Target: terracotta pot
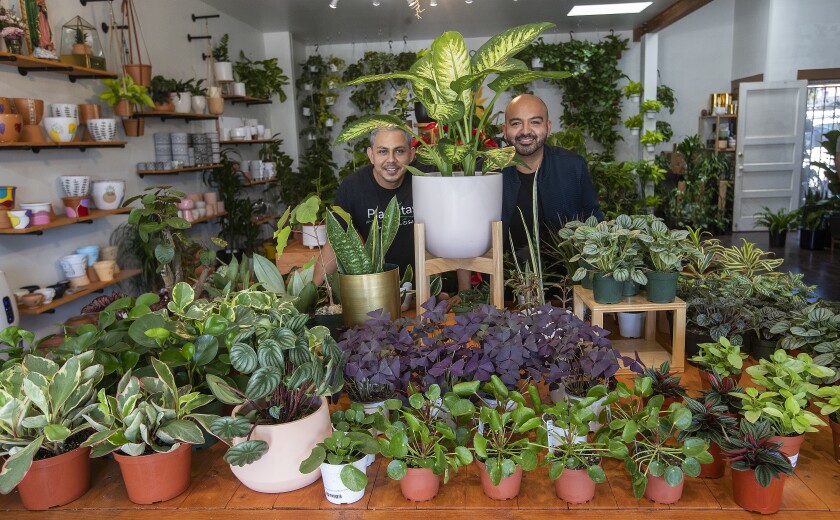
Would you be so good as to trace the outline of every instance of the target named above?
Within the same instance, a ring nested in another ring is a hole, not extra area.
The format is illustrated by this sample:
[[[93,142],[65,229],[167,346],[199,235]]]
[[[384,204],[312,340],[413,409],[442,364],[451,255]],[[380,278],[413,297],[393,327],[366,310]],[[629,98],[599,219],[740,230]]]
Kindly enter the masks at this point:
[[[796,467],[801,446],[804,440],[804,434],[802,435],[782,437],[784,436],[775,436],[771,437],[770,441],[781,443],[780,452],[786,456],[787,456],[791,464],[794,468]]]
[[[94,262],[93,268],[99,280],[104,282],[113,280],[115,271],[115,262],[112,260],[106,260],[102,261]]]
[[[596,483],[589,476],[585,469],[572,470],[567,468],[563,472],[555,482],[555,490],[557,497],[569,503],[578,504],[588,502],[594,498],[596,490]]]
[[[207,103],[208,113],[212,115],[220,115],[224,113],[224,98],[218,97],[211,97],[207,99]]]
[[[840,423],[830,420],[829,423],[832,431],[833,437],[833,443],[835,460],[840,463]]]
[[[16,111],[22,118],[22,123],[25,125],[39,125],[42,119],[44,112],[44,101],[40,99],[26,98],[15,98],[14,101]]]
[[[268,442],[269,450],[258,460],[242,467],[231,466],[232,472],[247,488],[263,493],[276,493],[296,490],[313,483],[321,477],[320,469],[304,475],[299,470],[300,463],[308,457],[315,445],[331,434],[332,430],[327,402],[325,398],[321,398],[319,408],[311,414],[299,420],[284,424],[256,426],[250,436],[250,440],[262,440]],[[233,438],[234,445],[244,441],[244,438]],[[243,406],[239,406],[233,412],[234,417]]]
[[[132,78],[136,84],[149,87],[151,83],[152,67],[150,64],[125,64],[123,67],[126,74]]]
[[[101,119],[101,106],[98,104],[79,104],[79,114],[80,124],[86,124],[88,120],[95,119]]]
[[[0,97],[0,114],[9,114],[14,113],[14,105],[11,99],[6,97]]]
[[[169,100],[164,103],[155,103],[154,112],[174,112],[174,106]]]
[[[47,142],[40,125],[31,125],[23,124],[21,131],[21,136],[20,141],[28,143],[43,143]]]
[[[698,476],[700,478],[710,478],[714,479],[723,477],[726,465],[726,460],[718,444],[711,441],[708,450],[714,459],[712,463],[706,464],[701,464],[701,470]]]
[[[133,115],[133,109],[130,103],[126,99],[122,99],[112,107],[116,116],[125,117],[129,117]]]
[[[669,504],[677,502],[682,496],[685,480],[684,476],[678,484],[672,487],[665,481],[663,477],[656,477],[648,474],[648,480],[644,495],[648,499],[658,503]]]
[[[31,510],[45,510],[50,508],[67,504],[82,496],[90,488],[90,454],[91,448],[78,448],[66,453],[46,459],[34,461],[23,479],[17,486],[23,506]]]
[[[476,462],[478,466],[484,493],[490,498],[496,500],[508,500],[517,497],[520,489],[523,475],[523,471],[521,467],[517,465],[514,474],[508,477],[503,477],[498,486],[494,485],[486,469],[485,464],[477,460]]]
[[[82,43],[77,43],[72,45],[72,49],[71,51],[72,55],[92,55],[92,49],[90,45]]]
[[[138,137],[144,135],[144,119],[136,118],[125,118],[122,120],[125,134],[128,137]]]
[[[74,218],[87,216],[91,213],[89,212],[90,204],[88,196],[75,196],[73,197],[63,197],[62,200],[64,204],[66,217]]]
[[[23,126],[22,122],[22,118],[20,115],[7,113],[8,114],[0,114],[0,143],[7,142],[16,142],[20,140]]]
[[[10,219],[8,214],[9,212],[7,209],[0,207],[0,229],[10,229],[13,227]]]
[[[399,481],[401,490],[404,497],[411,501],[427,501],[432,499],[437,495],[440,485],[440,477],[434,474],[431,469],[425,468],[408,468],[406,475]]]
[[[183,442],[177,449],[172,452],[138,456],[130,456],[114,452],[114,457],[119,465],[129,498],[132,502],[140,504],[149,504],[171,499],[186,491],[190,483],[190,470],[192,454],[191,445]]]
[[[756,479],[754,470],[732,470],[732,479],[734,499],[737,504],[746,510],[766,514],[775,513],[779,510],[784,488],[784,481],[787,475],[781,474],[779,479],[773,479],[767,488],[763,488]]]

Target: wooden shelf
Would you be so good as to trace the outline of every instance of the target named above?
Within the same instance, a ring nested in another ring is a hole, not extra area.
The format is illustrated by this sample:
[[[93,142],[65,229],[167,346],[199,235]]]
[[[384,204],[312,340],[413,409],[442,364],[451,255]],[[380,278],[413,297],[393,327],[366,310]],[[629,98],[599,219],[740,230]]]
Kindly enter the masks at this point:
[[[258,185],[263,184],[273,183],[277,181],[277,180],[276,176],[274,178],[262,180],[254,181],[250,181],[246,183],[241,184],[242,187],[249,187]]]
[[[94,220],[113,215],[125,214],[129,213],[134,208],[128,207],[111,210],[103,210],[91,209],[88,216],[73,218],[62,215],[57,217],[48,224],[33,226],[23,229],[6,229],[0,230],[0,235],[23,235],[27,234],[42,235],[44,230],[73,224],[84,223],[90,223]]]
[[[211,165],[188,167],[170,170],[137,170],[136,174],[142,178],[147,175],[175,175],[180,173],[219,169],[224,167],[222,164],[211,164]]]
[[[90,148],[125,148],[126,142],[122,141],[99,142],[91,141],[74,141],[65,143],[43,142],[36,143],[34,142],[12,142],[0,143],[0,151],[5,150],[30,150],[34,153],[38,153],[42,150],[67,149],[77,149],[83,152]]]
[[[123,270],[116,274],[113,280],[106,282],[94,282],[82,288],[82,290],[65,296],[59,299],[54,299],[51,303],[31,308],[19,306],[19,313],[22,315],[37,315],[47,313],[53,313],[55,308],[95,292],[102,292],[107,287],[121,282],[122,281],[140,274],[141,270],[137,269],[131,269],[127,270]]]
[[[703,119],[712,119],[721,118],[719,119],[728,118],[735,118],[738,116],[735,114],[726,114],[724,115],[715,115],[699,116]]]
[[[266,216],[256,219],[255,218],[252,222],[256,225],[260,225],[268,223],[272,221],[273,220],[279,219],[280,215],[266,215]]]
[[[705,147],[704,149],[708,151],[725,152],[735,152],[737,148],[724,148],[726,149],[715,148]]]
[[[273,100],[269,99],[265,99],[248,96],[230,95],[226,95],[222,97],[227,101],[231,102],[232,105],[240,104],[244,104],[247,106],[265,104],[271,104]]]
[[[115,73],[84,67],[74,66],[54,60],[43,59],[20,55],[13,54],[5,52],[0,52],[0,65],[5,65],[17,68],[18,72],[23,76],[27,76],[31,72],[48,72],[66,75],[71,82],[75,82],[79,79],[115,79],[118,77]]]
[[[222,145],[230,145],[234,146],[243,145],[262,144],[271,143],[274,141],[271,139],[258,139],[256,140],[224,140],[219,143]]]
[[[191,221],[190,224],[195,225],[205,223],[209,221],[223,217],[227,215],[227,211],[219,213],[209,216],[207,216]]]
[[[131,118],[154,118],[159,117],[163,121],[171,119],[183,119],[185,122],[201,120],[216,120],[217,116],[206,114],[180,113],[176,112],[165,112],[153,111],[151,112],[145,112],[135,113]]]

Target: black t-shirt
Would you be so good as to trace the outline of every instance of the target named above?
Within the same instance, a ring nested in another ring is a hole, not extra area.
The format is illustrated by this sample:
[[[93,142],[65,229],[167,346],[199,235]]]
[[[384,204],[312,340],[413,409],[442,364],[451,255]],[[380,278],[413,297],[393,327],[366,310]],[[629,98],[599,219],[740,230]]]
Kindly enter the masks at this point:
[[[400,187],[392,190],[381,187],[375,180],[371,164],[345,178],[339,187],[335,203],[349,213],[354,226],[366,241],[369,234],[375,212],[378,208],[380,225],[386,208],[391,199],[396,196],[401,208],[400,226],[394,240],[385,257],[385,262],[399,265],[401,277],[408,265],[414,265],[414,222],[411,174],[407,172]]]
[[[524,173],[517,171],[520,182],[520,186],[517,200],[516,209],[512,218],[509,230],[511,240],[512,239],[515,252],[527,246],[526,229],[533,239],[533,186],[536,175],[532,173]],[[504,245],[507,251],[510,247],[510,242],[507,237],[504,237]],[[521,216],[519,211],[521,208]]]

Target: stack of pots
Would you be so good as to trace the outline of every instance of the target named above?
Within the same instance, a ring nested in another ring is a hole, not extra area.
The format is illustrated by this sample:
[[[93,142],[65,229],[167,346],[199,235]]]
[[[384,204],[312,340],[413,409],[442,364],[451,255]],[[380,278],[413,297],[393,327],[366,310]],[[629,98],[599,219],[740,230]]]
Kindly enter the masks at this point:
[[[13,103],[7,98],[0,98],[0,143],[17,142],[21,139],[21,135],[23,120],[21,116],[15,112]]]
[[[65,207],[65,212],[67,217],[72,218],[84,217],[90,215],[90,202],[88,196],[90,185],[90,176],[75,175],[60,176],[61,185],[65,195],[62,199]]]
[[[218,200],[217,192],[207,192],[205,193],[192,193],[183,198],[177,206],[180,216],[189,222],[192,222],[214,216],[224,211],[224,204]]]
[[[20,141],[31,143],[45,143],[46,140],[41,130],[40,126],[44,113],[44,100],[28,98],[15,98],[14,101],[15,110],[22,119],[22,123]]]
[[[0,186],[0,229],[8,229],[13,228],[9,216],[9,212],[14,209],[15,205],[16,186]]]

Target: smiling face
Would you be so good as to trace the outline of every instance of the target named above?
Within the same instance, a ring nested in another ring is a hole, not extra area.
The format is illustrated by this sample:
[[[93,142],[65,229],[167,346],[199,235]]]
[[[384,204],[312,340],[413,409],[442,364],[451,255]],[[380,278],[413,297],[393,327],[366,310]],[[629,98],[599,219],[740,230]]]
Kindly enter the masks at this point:
[[[399,128],[393,129],[383,129],[375,134],[372,146],[367,149],[367,154],[373,166],[373,172],[376,182],[385,189],[396,189],[401,185],[407,170],[405,166],[413,161],[415,153],[414,149],[410,146],[410,142],[405,131]]]
[[[522,158],[526,158],[537,153],[541,154],[544,143],[551,130],[551,123],[548,117],[546,106],[542,100],[534,95],[520,95],[510,102],[505,111],[505,121],[503,128],[505,139],[514,146],[518,156]]]

